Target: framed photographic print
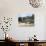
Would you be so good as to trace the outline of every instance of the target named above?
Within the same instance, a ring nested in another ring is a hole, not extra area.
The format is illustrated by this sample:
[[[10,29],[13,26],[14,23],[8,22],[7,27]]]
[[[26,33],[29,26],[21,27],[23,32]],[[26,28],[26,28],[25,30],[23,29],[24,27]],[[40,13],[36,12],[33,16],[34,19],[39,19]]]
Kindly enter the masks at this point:
[[[27,27],[32,26],[34,26],[34,14],[26,13],[27,14],[22,14],[18,15],[18,25],[21,26],[29,26]]]

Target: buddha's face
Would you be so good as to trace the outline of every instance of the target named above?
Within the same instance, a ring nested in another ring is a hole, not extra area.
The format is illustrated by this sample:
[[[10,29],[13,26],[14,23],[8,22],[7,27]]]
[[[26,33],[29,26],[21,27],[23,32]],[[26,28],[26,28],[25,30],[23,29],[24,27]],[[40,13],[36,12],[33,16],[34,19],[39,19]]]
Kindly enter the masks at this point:
[[[41,0],[29,0],[29,3],[33,6],[31,7],[38,8],[40,6]]]

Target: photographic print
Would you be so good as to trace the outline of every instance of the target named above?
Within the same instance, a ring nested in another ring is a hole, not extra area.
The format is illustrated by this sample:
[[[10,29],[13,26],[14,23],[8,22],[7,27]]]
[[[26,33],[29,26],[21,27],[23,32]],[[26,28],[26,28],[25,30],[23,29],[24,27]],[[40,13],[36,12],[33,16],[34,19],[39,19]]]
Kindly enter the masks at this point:
[[[22,14],[22,15],[18,17],[18,25],[21,26],[34,26],[34,14]]]

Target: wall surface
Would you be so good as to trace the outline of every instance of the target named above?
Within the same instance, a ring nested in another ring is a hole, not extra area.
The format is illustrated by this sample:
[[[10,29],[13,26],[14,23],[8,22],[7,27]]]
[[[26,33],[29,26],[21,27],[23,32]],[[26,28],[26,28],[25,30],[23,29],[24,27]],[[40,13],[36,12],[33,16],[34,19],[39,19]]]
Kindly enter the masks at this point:
[[[37,8],[35,8],[31,7],[28,0],[0,0],[0,21],[4,16],[9,17],[13,17],[13,20],[12,25],[10,31],[7,32],[11,35],[12,35],[11,38],[12,36],[15,40],[16,37],[16,40],[26,40],[30,38],[28,37],[32,37],[35,33],[37,35],[37,39],[42,40],[46,40],[45,36],[46,38],[45,34],[46,35],[45,31],[46,33],[45,28],[45,21],[46,9],[43,3],[43,7]],[[19,27],[17,24],[17,14],[21,14],[22,13],[34,13],[35,15],[35,25],[31,27]],[[2,32],[0,28],[0,39],[4,39],[3,35],[4,35],[3,31]],[[2,33],[3,33],[3,34],[2,34]]]

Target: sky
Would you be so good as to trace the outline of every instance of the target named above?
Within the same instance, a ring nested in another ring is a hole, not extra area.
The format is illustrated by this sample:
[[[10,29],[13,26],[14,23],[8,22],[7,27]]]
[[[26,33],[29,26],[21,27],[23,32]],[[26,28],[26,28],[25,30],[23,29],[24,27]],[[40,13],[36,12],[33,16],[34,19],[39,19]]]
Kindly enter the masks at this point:
[[[22,13],[20,14],[16,15],[19,17],[31,16],[32,16],[33,13]]]

